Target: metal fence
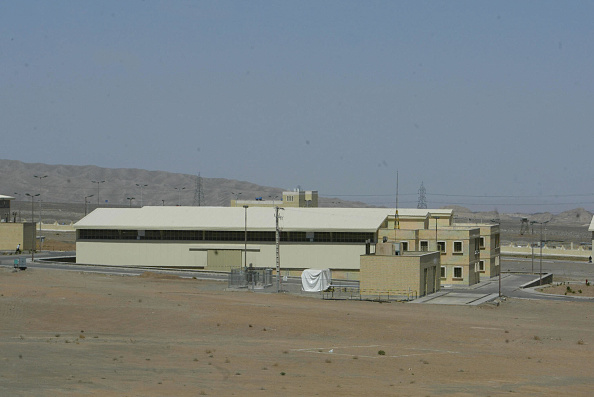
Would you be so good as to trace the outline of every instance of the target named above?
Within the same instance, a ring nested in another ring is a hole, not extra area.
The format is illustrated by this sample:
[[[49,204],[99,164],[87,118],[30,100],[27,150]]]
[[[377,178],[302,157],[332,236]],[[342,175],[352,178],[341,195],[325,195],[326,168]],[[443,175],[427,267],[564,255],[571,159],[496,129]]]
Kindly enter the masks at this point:
[[[241,288],[262,289],[266,287],[272,286],[273,283],[272,268],[235,268],[237,269],[232,269],[228,276],[228,288]]]
[[[366,289],[362,290],[358,287],[348,286],[333,286],[322,293],[323,299],[352,299],[378,301],[410,301],[418,298],[418,294],[417,291],[411,290],[386,290]]]

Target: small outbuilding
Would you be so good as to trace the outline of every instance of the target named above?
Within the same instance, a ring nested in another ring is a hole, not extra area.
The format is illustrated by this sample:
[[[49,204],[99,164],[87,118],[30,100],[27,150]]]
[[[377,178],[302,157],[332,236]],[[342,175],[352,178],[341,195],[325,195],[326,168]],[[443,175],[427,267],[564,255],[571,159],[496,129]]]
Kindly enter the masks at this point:
[[[400,252],[394,243],[385,242],[376,244],[376,254],[362,255],[360,259],[360,292],[362,297],[386,296],[415,298],[436,292],[440,289],[440,252],[424,252],[412,251]]]

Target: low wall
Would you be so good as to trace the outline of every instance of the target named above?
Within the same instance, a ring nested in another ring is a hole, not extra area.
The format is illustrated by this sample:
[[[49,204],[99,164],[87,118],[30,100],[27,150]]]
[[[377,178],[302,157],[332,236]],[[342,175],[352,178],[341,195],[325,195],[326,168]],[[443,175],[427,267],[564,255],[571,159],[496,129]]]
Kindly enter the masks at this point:
[[[564,247],[554,248],[550,248],[545,245],[542,249],[542,253],[543,257],[566,257],[576,259],[582,259],[587,261],[592,254],[592,250],[588,248],[584,248],[580,247],[572,249],[568,249]],[[530,246],[521,246],[509,245],[507,246],[501,246],[500,251],[501,255],[524,256],[531,256],[533,251],[536,258],[540,256],[541,250],[539,247],[534,247],[534,252]]]

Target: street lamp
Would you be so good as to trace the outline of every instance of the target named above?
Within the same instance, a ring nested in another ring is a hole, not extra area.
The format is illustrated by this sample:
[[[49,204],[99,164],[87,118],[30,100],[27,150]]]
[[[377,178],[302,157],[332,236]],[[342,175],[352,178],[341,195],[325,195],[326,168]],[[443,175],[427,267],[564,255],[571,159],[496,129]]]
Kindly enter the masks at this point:
[[[34,259],[34,254],[36,247],[36,242],[35,233],[36,231],[34,219],[34,197],[40,196],[40,194],[39,193],[34,195],[27,193],[25,193],[25,195],[31,197],[31,219],[33,224],[32,231],[32,248],[31,253],[32,251],[32,256],[31,260],[33,263]]]
[[[244,228],[244,268],[247,268],[247,211],[248,207],[249,206],[245,205],[243,206],[245,215]]]
[[[181,191],[186,189],[186,187],[176,187],[173,189],[178,190],[178,206],[182,205],[181,204]]]
[[[39,200],[39,230],[40,238],[42,235],[42,202],[40,198]],[[39,194],[41,194],[42,180],[43,179],[48,177],[48,175],[41,175],[43,176],[34,175],[34,177],[39,179],[39,186],[40,184]]]
[[[102,181],[91,181],[92,183],[96,183],[97,185],[97,204],[99,207],[99,188],[100,184],[105,182],[105,180],[100,180]]]
[[[533,223],[540,224],[540,229],[541,227],[540,234],[540,252],[539,279],[539,285],[542,285],[542,258],[543,238],[543,225],[545,225],[550,221],[540,222],[534,221],[530,223]]]
[[[242,193],[241,192],[235,193],[235,192],[231,192],[232,195],[236,195],[235,196],[236,203],[239,199],[239,197]]]
[[[19,217],[19,221],[22,221],[20,211],[21,213],[21,208],[19,204],[18,217]],[[14,192],[14,195],[20,195],[20,193],[16,192]],[[16,222],[16,216],[15,218],[15,224]]]
[[[140,187],[140,205],[142,208],[143,204],[143,187],[148,187],[148,185],[146,184],[134,184],[138,187]]]
[[[90,196],[85,196],[85,216],[86,216],[88,212],[87,209],[88,207],[87,206],[88,202],[87,199],[94,196],[95,195],[88,195]]]
[[[125,199],[129,200],[129,205],[131,209],[131,207],[132,200],[136,199],[133,197],[128,197]]]

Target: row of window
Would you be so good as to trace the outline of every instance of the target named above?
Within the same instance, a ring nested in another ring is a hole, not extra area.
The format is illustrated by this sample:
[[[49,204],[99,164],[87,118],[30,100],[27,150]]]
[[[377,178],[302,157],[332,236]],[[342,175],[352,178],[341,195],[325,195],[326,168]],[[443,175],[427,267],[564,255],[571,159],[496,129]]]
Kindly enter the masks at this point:
[[[453,253],[463,253],[463,241],[453,241]],[[426,240],[421,240],[420,243],[420,251],[429,251],[429,242]],[[443,253],[446,253],[446,241],[437,241],[438,250]],[[485,237],[479,237],[478,245],[479,249],[485,249]],[[499,248],[499,235],[493,235],[493,241],[494,247]],[[401,246],[403,251],[408,251],[408,242],[401,242]]]
[[[463,279],[463,267],[459,266],[454,266],[453,269],[453,279]],[[445,266],[441,266],[441,272],[440,276],[443,280],[447,278],[447,267]],[[477,271],[477,269],[475,264],[475,271]]]
[[[454,266],[453,269],[453,279],[462,279],[463,277],[463,267],[459,266]],[[481,261],[476,262],[474,266],[474,271],[477,272],[484,272],[485,270],[485,261],[483,260],[479,260]],[[440,277],[443,279],[447,278],[447,267],[445,266],[441,266],[441,273]],[[498,266],[498,262],[496,262],[495,266]]]
[[[223,242],[236,241],[246,241],[246,231],[227,231],[173,230],[124,230],[102,229],[79,229],[78,234],[78,240],[150,240],[173,241],[219,241]],[[362,243],[375,241],[375,233],[353,232],[280,232],[280,242],[329,242]],[[273,231],[247,231],[247,238],[247,242],[274,242],[277,234]]]
[[[453,241],[453,253],[458,254],[463,252],[463,241]],[[446,241],[437,241],[437,249],[442,253],[446,253]],[[429,242],[423,239],[420,243],[420,251],[429,251]],[[404,241],[400,243],[402,251],[408,251],[408,242]]]

